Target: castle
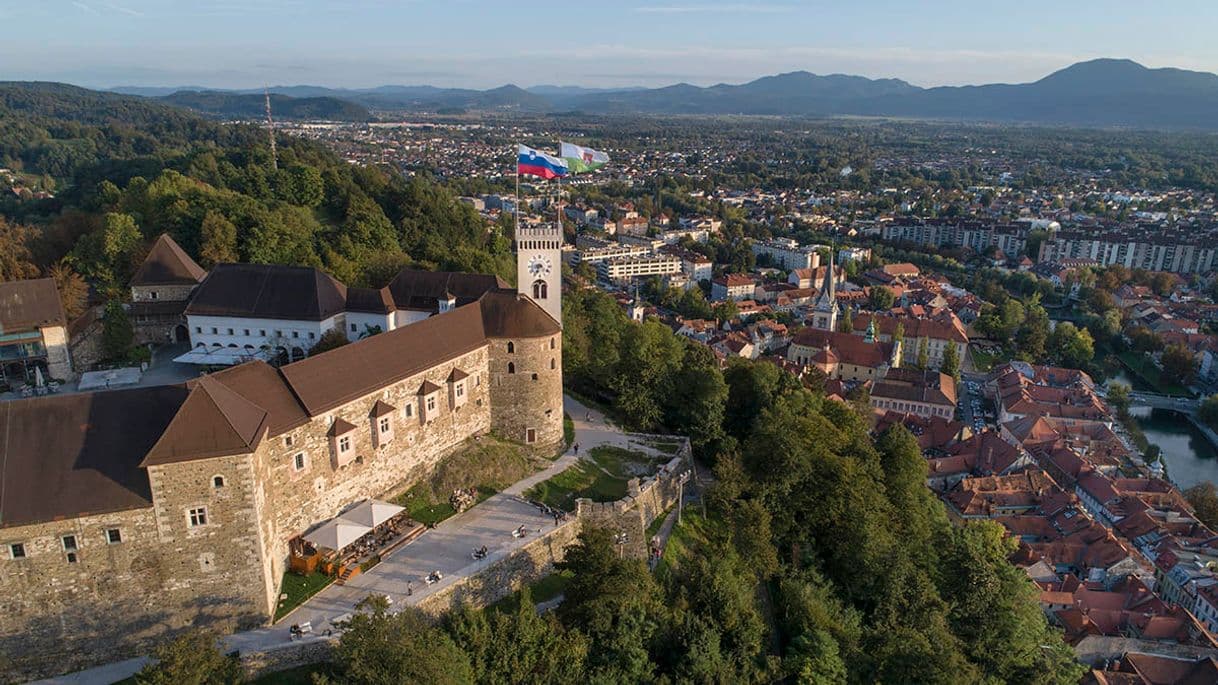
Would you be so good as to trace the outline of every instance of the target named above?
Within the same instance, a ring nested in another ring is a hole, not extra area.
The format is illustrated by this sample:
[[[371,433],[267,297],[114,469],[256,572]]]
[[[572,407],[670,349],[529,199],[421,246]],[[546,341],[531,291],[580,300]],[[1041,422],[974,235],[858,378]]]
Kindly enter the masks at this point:
[[[468,438],[489,432],[545,450],[558,446],[563,438],[560,229],[531,228],[518,237],[519,290],[513,291],[490,279],[485,290],[428,317],[277,368],[256,359],[177,385],[42,397],[0,404],[0,588],[0,672],[14,677],[64,671],[138,652],[167,631],[193,624],[224,631],[264,625],[273,614],[292,541],[355,501],[396,493],[426,475],[437,462]]]

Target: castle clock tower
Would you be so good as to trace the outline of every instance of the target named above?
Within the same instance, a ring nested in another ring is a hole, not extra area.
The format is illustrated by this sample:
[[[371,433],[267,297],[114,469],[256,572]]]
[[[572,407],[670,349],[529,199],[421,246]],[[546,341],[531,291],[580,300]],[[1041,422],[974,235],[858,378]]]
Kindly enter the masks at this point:
[[[516,237],[517,271],[518,293],[530,298],[543,308],[561,325],[561,277],[561,249],[563,241],[562,229],[559,225],[547,223],[537,227],[518,227]]]

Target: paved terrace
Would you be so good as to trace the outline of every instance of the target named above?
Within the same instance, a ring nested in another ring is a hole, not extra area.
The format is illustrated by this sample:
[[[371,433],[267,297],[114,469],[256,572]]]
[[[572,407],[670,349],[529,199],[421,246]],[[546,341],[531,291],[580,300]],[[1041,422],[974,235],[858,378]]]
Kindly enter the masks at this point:
[[[556,527],[554,521],[524,500],[522,494],[532,486],[565,470],[579,460],[572,449],[541,471],[517,483],[463,513],[450,517],[345,585],[331,584],[272,626],[230,635],[225,640],[227,649],[247,652],[263,650],[290,642],[289,626],[309,621],[316,636],[323,635],[333,620],[353,612],[356,604],[372,593],[387,594],[395,607],[413,605],[464,578],[472,576],[534,540]],[[595,446],[608,445],[659,454],[610,424],[602,414],[565,395],[564,408],[575,424],[575,443],[580,445],[580,455]],[[144,656],[38,682],[65,684],[110,684],[134,674],[149,660]],[[472,551],[484,545],[489,549],[487,559],[473,560]],[[425,581],[427,574],[439,570],[444,580],[429,586]],[[514,538],[511,532],[523,524],[530,532],[524,538]],[[572,525],[577,520],[572,515],[562,525]]]

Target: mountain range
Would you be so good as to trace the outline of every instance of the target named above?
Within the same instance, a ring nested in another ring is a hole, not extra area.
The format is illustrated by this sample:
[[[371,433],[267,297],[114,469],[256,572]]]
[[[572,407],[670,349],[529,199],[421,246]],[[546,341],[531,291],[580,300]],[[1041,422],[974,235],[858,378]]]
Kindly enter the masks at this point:
[[[574,86],[538,86],[524,89],[511,84],[487,90],[444,88],[429,86],[386,86],[364,89],[334,89],[315,86],[270,87],[269,92],[289,98],[325,99],[303,107],[283,100],[284,114],[275,103],[276,115],[288,118],[332,118],[359,121],[362,111],[342,108],[327,99],[351,103],[375,112],[412,111],[501,110],[542,113],[580,111],[588,113],[649,114],[863,116],[968,121],[1016,122],[1106,127],[1218,129],[1218,74],[1171,68],[1149,68],[1126,59],[1099,59],[1077,63],[1030,83],[922,88],[898,79],[875,79],[840,74],[820,75],[799,71],[763,77],[743,84],[717,84],[706,88],[684,83],[658,88],[591,89]],[[221,99],[195,88],[166,89],[116,87],[117,92],[154,97],[214,114]],[[223,92],[256,99],[261,112],[261,90]],[[253,106],[236,99],[231,106],[253,111]],[[333,110],[332,116],[309,113]]]

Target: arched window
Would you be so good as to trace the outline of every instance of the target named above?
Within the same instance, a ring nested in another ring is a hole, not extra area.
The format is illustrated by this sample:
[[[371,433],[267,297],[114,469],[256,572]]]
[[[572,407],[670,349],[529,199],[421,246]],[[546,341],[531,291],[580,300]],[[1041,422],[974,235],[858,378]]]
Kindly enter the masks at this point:
[[[550,367],[552,370],[556,369],[556,360],[553,358],[551,358],[550,363]]]
[[[507,341],[506,351],[510,354],[514,353],[514,343],[510,341],[508,343]]]
[[[547,299],[548,295],[548,285],[545,280],[538,279],[533,282],[533,299]]]
[[[556,345],[555,339],[553,336],[550,340],[550,349],[555,349]]]
[[[212,483],[214,488],[223,488],[225,485],[225,481],[224,477],[220,475],[213,476]]]
[[[509,362],[507,366],[507,373],[510,374],[515,374],[515,367],[514,362]]]

